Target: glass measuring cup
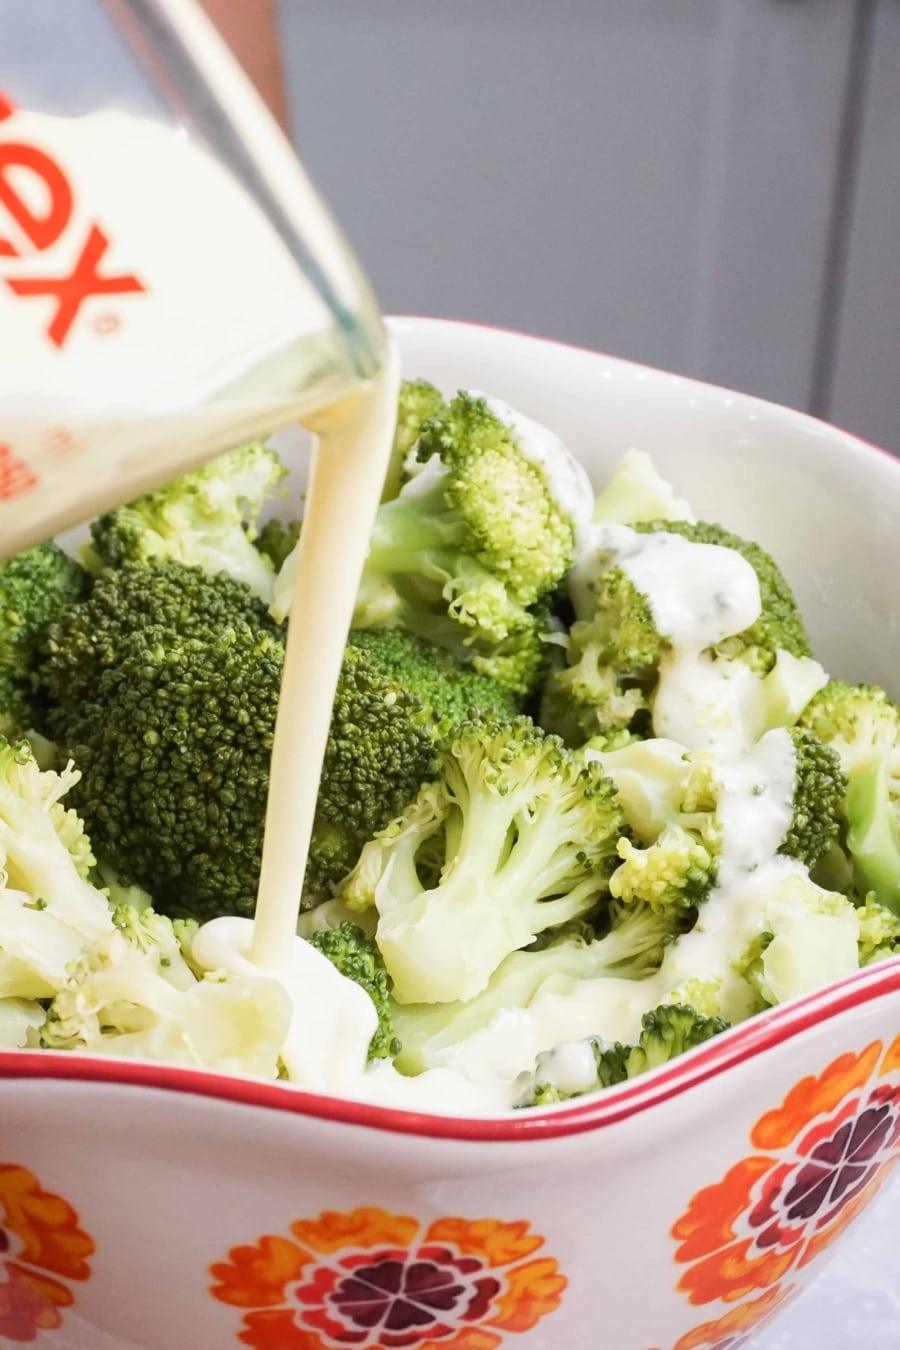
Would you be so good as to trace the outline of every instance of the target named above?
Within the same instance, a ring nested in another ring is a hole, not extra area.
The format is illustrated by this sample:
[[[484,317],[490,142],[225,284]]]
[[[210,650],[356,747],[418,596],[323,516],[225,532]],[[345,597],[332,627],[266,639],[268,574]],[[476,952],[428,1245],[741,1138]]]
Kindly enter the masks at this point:
[[[375,299],[343,239],[255,90],[194,0],[109,0],[91,16],[122,70],[135,63],[127,83],[112,75],[113,62],[85,60],[59,89],[39,77],[47,46],[33,63],[0,60],[0,557],[10,554],[170,477],[215,453],[335,402],[376,375],[385,358],[385,340]],[[47,44],[66,60],[66,32],[48,25]]]

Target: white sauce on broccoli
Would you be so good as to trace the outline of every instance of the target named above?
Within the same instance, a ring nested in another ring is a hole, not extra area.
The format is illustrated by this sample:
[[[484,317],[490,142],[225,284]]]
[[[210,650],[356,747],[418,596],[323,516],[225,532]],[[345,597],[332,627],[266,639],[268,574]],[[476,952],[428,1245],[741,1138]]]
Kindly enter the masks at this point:
[[[657,630],[671,643],[660,659],[659,680],[652,707],[655,735],[678,741],[691,749],[706,748],[735,753],[749,749],[762,722],[762,681],[741,661],[717,660],[708,649],[750,627],[762,612],[759,583],[752,565],[734,549],[692,541],[668,532],[641,533],[623,525],[594,525],[591,531],[591,546],[582,552],[570,576],[569,589],[578,619],[590,619],[595,611],[597,578],[612,566],[620,567],[649,604]]]
[[[642,1015],[665,1002],[689,980],[721,980],[718,995],[723,1014],[737,1020],[753,1010],[753,993],[731,965],[766,926],[767,902],[791,876],[806,877],[802,865],[776,853],[791,823],[795,757],[790,733],[780,729],[769,732],[748,755],[718,760],[721,842],[719,882],[700,909],[696,927],[667,948],[661,968],[648,979],[597,978],[579,981],[559,976],[549,978],[527,1008],[502,1010],[485,1028],[434,1057],[438,1063],[461,1070],[478,1083],[505,1080],[515,1098],[514,1083],[519,1074],[531,1071],[539,1054],[554,1051],[552,1081],[560,1085],[587,1075],[588,1036],[631,1044],[639,1039]],[[566,1043],[581,1043],[580,1051]]]
[[[503,1109],[512,1104],[508,1091],[502,1084],[477,1086],[448,1069],[429,1070],[415,1078],[405,1078],[386,1060],[367,1063],[368,1047],[378,1024],[377,1012],[367,993],[358,984],[341,974],[326,956],[299,935],[284,949],[278,966],[269,966],[265,973],[280,984],[288,996],[292,1009],[291,1024],[280,1055],[291,1084],[302,1089],[333,1094],[407,1109],[452,1114],[482,1114]],[[192,946],[192,958],[207,971],[220,970],[258,978],[261,972],[249,957],[254,932],[252,920],[226,916],[205,923],[195,936]]]

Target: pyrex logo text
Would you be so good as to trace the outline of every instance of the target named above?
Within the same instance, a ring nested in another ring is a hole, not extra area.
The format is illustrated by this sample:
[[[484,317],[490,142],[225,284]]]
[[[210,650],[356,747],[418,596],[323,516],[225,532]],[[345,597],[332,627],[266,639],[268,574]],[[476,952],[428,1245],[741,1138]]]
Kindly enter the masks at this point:
[[[46,151],[24,142],[0,139],[0,203],[37,253],[45,252],[60,239],[70,224],[74,205],[73,187],[63,169]],[[14,295],[21,297],[46,296],[56,300],[55,310],[46,331],[48,339],[59,349],[64,345],[85,300],[94,296],[143,292],[147,288],[132,273],[110,274],[101,272],[101,264],[111,241],[99,225],[91,223],[73,269],[68,275],[58,276],[39,275],[4,277],[5,284]],[[34,177],[43,189],[44,200],[39,208],[35,206],[33,193],[23,197],[21,170]],[[19,248],[0,232],[0,267],[4,258],[18,258],[23,256]],[[13,115],[13,106],[0,94],[0,126]]]

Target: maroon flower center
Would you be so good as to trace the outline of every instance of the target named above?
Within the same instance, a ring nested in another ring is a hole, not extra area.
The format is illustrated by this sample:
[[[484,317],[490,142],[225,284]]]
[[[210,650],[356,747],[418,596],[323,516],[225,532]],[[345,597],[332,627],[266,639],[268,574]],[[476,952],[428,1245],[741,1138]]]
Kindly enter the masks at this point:
[[[11,1248],[11,1242],[8,1234],[4,1228],[0,1227],[0,1256],[8,1254]]]
[[[377,1331],[380,1343],[396,1347],[417,1345],[424,1336],[444,1336],[460,1325],[477,1323],[484,1318],[502,1287],[501,1279],[487,1269],[482,1258],[461,1255],[449,1247],[430,1244],[408,1252],[394,1249],[344,1254],[332,1268],[318,1267],[303,1284],[295,1287],[294,1296],[300,1307],[301,1321],[329,1334],[335,1344],[356,1344]]]
[[[879,1088],[871,1093],[863,1110],[854,1116],[844,1112],[829,1126],[827,1122],[815,1122],[799,1144],[796,1157],[773,1170],[764,1180],[762,1197],[748,1217],[751,1227],[757,1229],[756,1244],[761,1249],[799,1240],[808,1224],[819,1229],[833,1220],[840,1211],[866,1187],[880,1169],[895,1156],[900,1135],[900,1089]]]

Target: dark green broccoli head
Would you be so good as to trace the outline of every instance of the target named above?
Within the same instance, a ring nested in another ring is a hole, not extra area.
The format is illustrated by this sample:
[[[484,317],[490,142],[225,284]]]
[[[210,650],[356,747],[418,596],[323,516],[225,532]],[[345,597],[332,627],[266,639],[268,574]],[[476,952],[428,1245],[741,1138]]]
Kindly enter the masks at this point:
[[[838,753],[804,728],[794,728],[791,733],[795,751],[795,782],[791,825],[779,852],[812,867],[823,857],[838,836],[847,784]]]
[[[401,1050],[401,1043],[394,1033],[389,1002],[391,982],[375,943],[355,924],[345,921],[337,928],[317,933],[310,938],[311,943],[331,961],[341,974],[359,984],[370,996],[378,1014],[378,1028],[369,1046],[369,1059],[394,1058]]]
[[[519,710],[516,698],[503,684],[465,665],[446,649],[399,629],[351,630],[347,646],[365,651],[375,670],[421,698],[429,720],[451,727],[462,721],[471,710],[504,718],[513,718]]]
[[[330,733],[326,749],[306,881],[306,891],[319,899],[352,868],[366,842],[404,808],[435,769],[435,746],[421,696],[378,668],[364,648],[350,646],[346,651],[336,694]]]
[[[0,722],[12,730],[27,730],[35,720],[37,687],[36,672],[41,647],[48,630],[67,606],[78,600],[86,589],[87,577],[81,567],[55,544],[49,542],[23,552],[0,565]]]
[[[276,573],[280,570],[286,560],[298,543],[302,522],[298,519],[286,524],[276,517],[264,524],[254,542],[258,552],[270,560]]]
[[[76,796],[99,852],[120,872],[150,890],[160,906],[206,918],[218,913],[252,913],[257,888],[271,747],[284,654],[282,633],[247,589],[224,574],[210,575],[172,560],[108,569],[97,578],[91,598],[67,611],[49,638],[43,676],[56,702],[49,714],[49,731],[84,772]],[[376,668],[363,650],[349,648],[339,681],[306,877],[307,896],[320,898],[354,863],[365,841],[401,810],[433,768],[434,746],[420,696]]]
[[[634,528],[640,532],[666,532],[680,535],[692,542],[730,548],[742,555],[753,568],[759,581],[762,609],[758,620],[743,633],[727,639],[716,648],[720,655],[741,658],[756,671],[764,675],[774,666],[778,649],[782,649],[796,657],[811,657],[812,649],[791,588],[774,560],[755,542],[745,540],[714,523],[662,520],[635,524]]]
[[[265,632],[244,627],[204,638],[184,637],[156,624],[120,637],[115,662],[101,671],[92,690],[79,701],[55,709],[51,726],[63,753],[75,759],[83,774],[70,799],[85,821],[96,848],[127,881],[136,882],[151,892],[159,908],[205,919],[224,913],[252,914],[255,901],[274,720],[283,661],[282,643]]]
[[[172,639],[214,640],[228,632],[247,628],[279,636],[280,631],[270,619],[264,605],[243,584],[222,573],[212,577],[199,568],[168,559],[156,559],[148,563],[124,563],[119,569],[106,569],[97,576],[88,600],[65,609],[47,633],[40,679],[52,697],[63,705],[75,705],[90,693],[103,670],[119,665],[121,645],[148,627],[158,627]]]

